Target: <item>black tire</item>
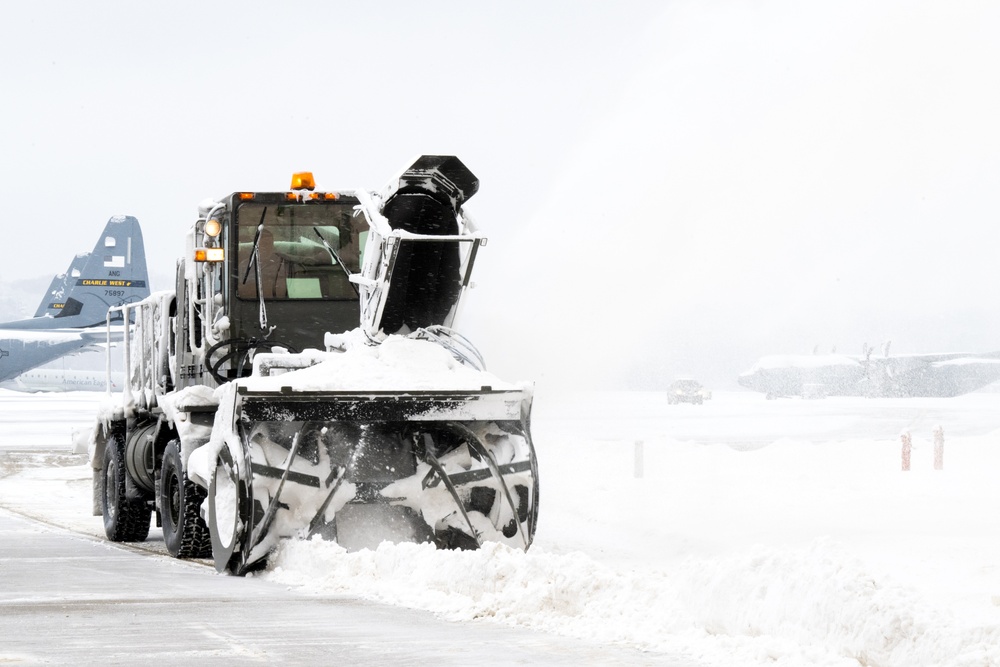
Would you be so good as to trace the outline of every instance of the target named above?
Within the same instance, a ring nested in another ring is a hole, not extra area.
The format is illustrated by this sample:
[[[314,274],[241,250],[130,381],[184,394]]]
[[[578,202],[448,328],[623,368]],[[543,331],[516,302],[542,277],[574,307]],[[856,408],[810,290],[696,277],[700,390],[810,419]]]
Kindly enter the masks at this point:
[[[109,540],[117,542],[144,541],[149,534],[152,510],[148,503],[141,499],[131,499],[126,496],[125,440],[121,434],[114,433],[107,440],[103,465],[102,510],[106,535]]]
[[[171,440],[164,451],[160,481],[160,506],[162,529],[165,544],[170,554],[177,558],[209,558],[212,554],[212,545],[209,530],[200,513],[201,504],[207,495],[207,491],[188,479],[184,470],[178,440]]]

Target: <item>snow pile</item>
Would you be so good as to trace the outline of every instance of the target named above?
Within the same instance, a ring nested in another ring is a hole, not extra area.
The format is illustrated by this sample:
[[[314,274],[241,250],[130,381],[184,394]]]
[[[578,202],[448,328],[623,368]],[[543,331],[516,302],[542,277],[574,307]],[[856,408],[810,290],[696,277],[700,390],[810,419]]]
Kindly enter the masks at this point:
[[[348,553],[334,543],[315,540],[286,542],[275,556],[267,579],[324,593],[337,593],[432,611],[454,620],[490,619],[604,643],[623,643],[652,651],[689,652],[700,661],[722,665],[766,662],[770,664],[965,665],[1000,664],[1000,626],[974,630],[957,626],[948,614],[935,610],[910,589],[876,577],[838,545],[820,539],[804,549],[785,550],[757,547],[739,556],[717,559],[688,559],[667,570],[636,570],[608,567],[579,552],[565,555],[518,551],[493,543],[476,552],[441,552],[428,545],[383,543],[377,550]]]

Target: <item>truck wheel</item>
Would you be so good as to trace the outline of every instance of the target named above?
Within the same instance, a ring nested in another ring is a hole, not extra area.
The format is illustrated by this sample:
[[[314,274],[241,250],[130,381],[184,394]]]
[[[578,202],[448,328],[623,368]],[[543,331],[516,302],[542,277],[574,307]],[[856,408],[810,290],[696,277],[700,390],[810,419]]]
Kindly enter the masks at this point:
[[[109,540],[119,542],[144,541],[149,533],[152,510],[146,502],[140,499],[127,498],[126,491],[125,441],[119,434],[113,434],[107,441],[103,466],[102,511],[106,535]]]
[[[200,507],[207,494],[204,489],[188,479],[184,471],[178,441],[174,439],[168,443],[164,452],[160,482],[160,505],[163,537],[166,546],[170,554],[178,558],[206,558],[212,555],[212,547],[209,529],[200,515]]]
[[[218,456],[216,469],[211,478],[208,493],[208,522],[212,544],[212,553],[217,571],[243,576],[247,571],[244,567],[247,553],[250,528],[248,524],[249,514],[247,510],[251,503],[249,484],[241,478],[228,447],[224,447]]]

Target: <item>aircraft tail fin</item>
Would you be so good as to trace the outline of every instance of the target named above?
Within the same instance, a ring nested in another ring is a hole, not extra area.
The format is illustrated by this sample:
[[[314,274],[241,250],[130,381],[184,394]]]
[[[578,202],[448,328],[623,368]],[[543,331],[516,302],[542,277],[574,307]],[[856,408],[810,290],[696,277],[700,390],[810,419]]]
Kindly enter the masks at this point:
[[[130,216],[115,216],[109,220],[94,249],[85,259],[77,277],[68,277],[67,284],[69,289],[64,303],[53,318],[53,325],[59,327],[87,327],[105,323],[108,308],[145,299],[150,294],[142,233],[137,218]]]
[[[58,315],[64,307],[69,288],[80,276],[90,253],[83,253],[75,256],[66,272],[55,276],[43,297],[33,317],[37,318],[47,316],[54,317]]]
[[[92,253],[77,256],[65,277],[65,299],[61,301],[48,298],[63,285],[63,279],[57,275],[43,304],[47,307],[52,304],[54,315],[46,317],[47,313],[31,318],[2,324],[3,329],[40,330],[93,327],[105,324],[109,308],[142,300],[150,294],[142,233],[137,219],[131,216],[116,216],[109,219]],[[81,261],[83,268],[75,269],[77,258]],[[121,314],[112,320],[121,320]]]

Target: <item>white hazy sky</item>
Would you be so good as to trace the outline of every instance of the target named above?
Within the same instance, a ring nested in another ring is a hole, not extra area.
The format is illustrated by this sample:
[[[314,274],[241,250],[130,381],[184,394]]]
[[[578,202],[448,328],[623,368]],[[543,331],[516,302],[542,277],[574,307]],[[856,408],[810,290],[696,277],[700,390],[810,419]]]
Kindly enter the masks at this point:
[[[1000,7],[993,2],[632,2],[378,3],[174,3],[160,7],[123,2],[32,2],[5,6],[5,39],[1,42],[0,187],[9,214],[0,255],[0,281],[63,272],[73,254],[88,249],[110,215],[135,214],[143,224],[154,289],[165,289],[200,199],[242,189],[283,189],[292,171],[310,169],[325,187],[376,188],[417,153],[455,153],[481,178],[481,190],[468,209],[491,236],[465,315],[465,327],[499,375],[578,383],[592,379],[649,386],[685,373],[724,383],[766,352],[808,352],[816,345],[850,353],[891,338],[899,352],[1000,349],[996,209],[1000,168]]]

